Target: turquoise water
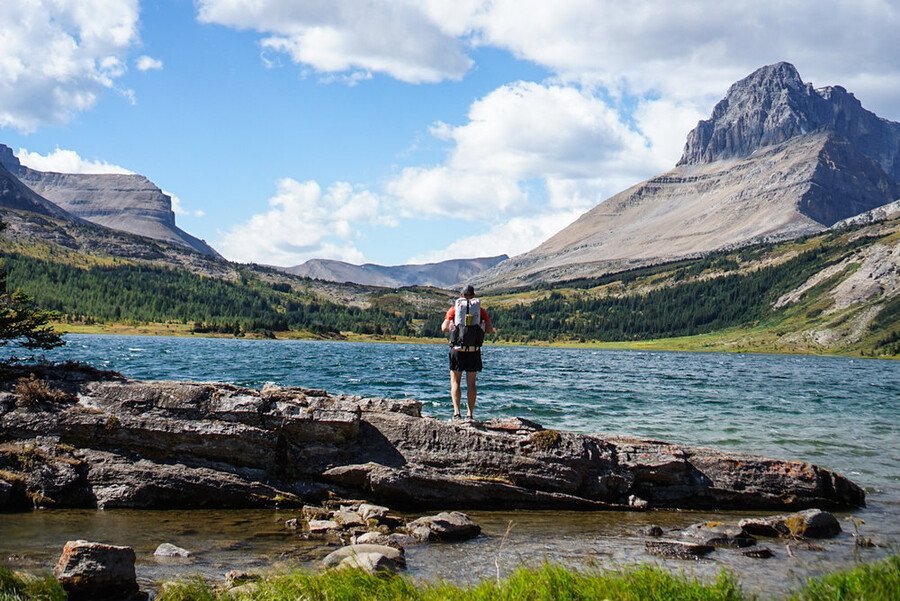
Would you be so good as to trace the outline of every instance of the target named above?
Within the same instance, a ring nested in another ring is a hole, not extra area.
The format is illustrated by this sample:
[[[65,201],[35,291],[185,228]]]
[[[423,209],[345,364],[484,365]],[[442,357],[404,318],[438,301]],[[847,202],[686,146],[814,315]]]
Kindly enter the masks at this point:
[[[723,567],[738,573],[748,590],[768,598],[797,587],[808,577],[896,552],[900,539],[900,444],[900,362],[825,357],[648,352],[487,346],[483,351],[485,368],[481,375],[477,418],[520,415],[551,427],[590,433],[626,434],[813,462],[842,472],[867,489],[868,508],[838,515],[846,532],[815,547],[763,540],[777,555],[773,560],[749,559],[732,550],[719,550],[706,562],[665,562],[646,555],[640,529],[650,523],[678,529],[703,520],[735,521],[761,512],[470,512],[487,534],[465,544],[413,546],[406,551],[410,574],[415,577],[469,581],[505,575],[517,565],[554,561],[572,565],[613,567],[638,562],[655,562],[675,571],[709,578]],[[49,358],[81,360],[137,378],[232,382],[257,387],[268,382],[325,389],[332,393],[415,398],[423,402],[425,414],[450,418],[446,348],[440,345],[363,344],[332,342],[97,336],[67,336],[68,345],[49,354]],[[25,569],[51,568],[66,540],[85,538],[135,547],[139,579],[151,589],[154,581],[197,572],[219,579],[228,570],[299,564],[314,567],[329,549],[300,540],[282,526],[293,512],[248,510],[204,511],[56,510],[0,515],[0,561]],[[172,542],[196,552],[187,563],[153,559],[153,550],[160,542]],[[854,519],[863,534],[877,540],[880,549],[859,549],[853,543]]]
[[[811,356],[754,355],[486,346],[483,352],[485,369],[480,375],[477,417],[522,416],[550,427],[589,433],[600,432],[632,435],[810,461],[838,470],[875,493],[900,489],[900,362]],[[268,383],[322,388],[332,393],[414,398],[424,402],[423,412],[439,417],[451,417],[446,347],[432,345],[79,335],[67,337],[68,344],[48,355],[54,359],[75,359],[119,371],[132,378],[223,381],[255,387]]]

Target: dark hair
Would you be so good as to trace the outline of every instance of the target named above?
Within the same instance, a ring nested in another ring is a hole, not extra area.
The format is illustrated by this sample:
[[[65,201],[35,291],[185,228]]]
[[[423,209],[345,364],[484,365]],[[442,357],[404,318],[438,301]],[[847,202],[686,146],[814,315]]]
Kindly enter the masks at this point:
[[[464,297],[469,296],[475,297],[475,290],[473,286],[472,285],[468,285],[462,289],[461,295]]]

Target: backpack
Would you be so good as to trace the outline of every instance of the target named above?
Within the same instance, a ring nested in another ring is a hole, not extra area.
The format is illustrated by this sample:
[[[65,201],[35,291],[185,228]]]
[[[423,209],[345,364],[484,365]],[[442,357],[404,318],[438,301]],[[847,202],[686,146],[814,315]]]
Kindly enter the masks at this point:
[[[481,319],[481,310],[479,298],[458,298],[455,302],[455,313],[454,322],[450,330],[450,345],[461,347],[479,347],[483,345],[485,335],[484,326]]]

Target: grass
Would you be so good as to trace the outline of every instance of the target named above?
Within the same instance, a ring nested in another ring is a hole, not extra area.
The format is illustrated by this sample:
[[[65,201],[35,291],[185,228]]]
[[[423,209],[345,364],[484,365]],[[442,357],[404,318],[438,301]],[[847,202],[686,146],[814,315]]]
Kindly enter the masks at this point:
[[[300,570],[270,575],[241,590],[224,591],[199,576],[164,583],[156,601],[333,601],[395,600],[426,601],[452,600],[469,601],[544,601],[567,600],[664,601],[753,601],[755,596],[745,593],[736,577],[723,570],[710,582],[671,573],[656,566],[638,566],[621,570],[581,571],[550,564],[535,568],[520,568],[501,581],[486,580],[474,585],[460,586],[447,582],[418,583],[406,576],[381,575],[375,576],[356,570],[345,570],[316,573]],[[894,555],[885,559],[812,579],[800,590],[786,596],[786,601],[889,601],[897,599],[900,588],[900,556]],[[67,595],[51,574],[33,575],[21,574],[0,566],[0,601],[64,601]]]
[[[50,574],[31,575],[14,572],[4,566],[0,566],[0,601],[66,601],[67,595],[57,580]]]
[[[833,573],[810,581],[804,589],[790,597],[790,601],[866,601],[895,600],[900,598],[900,555],[894,555],[882,561],[870,564],[863,564],[853,569]]]

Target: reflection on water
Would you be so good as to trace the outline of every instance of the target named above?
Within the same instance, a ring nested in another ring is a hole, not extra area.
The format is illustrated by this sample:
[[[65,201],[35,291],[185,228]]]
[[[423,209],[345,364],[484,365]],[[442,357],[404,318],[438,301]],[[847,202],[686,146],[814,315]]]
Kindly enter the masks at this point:
[[[892,546],[900,542],[900,485],[898,424],[900,420],[900,362],[821,357],[610,351],[488,346],[484,351],[485,370],[480,377],[478,416],[523,416],[553,428],[634,435],[786,458],[804,459],[841,471],[866,488],[870,507],[854,514],[867,522],[862,528]],[[420,399],[426,414],[450,418],[445,346],[104,336],[68,336],[68,345],[49,354],[54,359],[78,359],[140,379],[216,380],[258,387],[268,382],[325,389],[330,392]],[[281,527],[287,513],[249,511],[217,512],[44,511],[0,517],[0,558],[18,554],[14,564],[49,567],[66,540],[80,538],[126,543],[137,548],[141,577],[154,579],[191,569],[219,576],[227,569],[309,561],[326,553],[319,545],[301,541]],[[521,562],[558,561],[607,566],[647,559],[637,529],[650,522],[683,526],[712,516],[687,512],[550,514],[539,512],[495,513],[475,513],[490,536],[458,545],[432,545],[409,549],[410,572],[415,576],[467,579],[496,576],[496,562],[505,570]],[[708,561],[674,566],[704,575],[725,566],[750,575],[764,573],[761,588],[786,586],[824,568],[853,561],[854,550],[847,533],[823,552],[801,551],[792,559],[776,544],[777,560],[753,560],[724,549]],[[155,562],[151,553],[160,542],[171,542],[196,552],[189,565]],[[868,558],[880,552],[858,551]],[[509,520],[514,525],[504,539]]]

